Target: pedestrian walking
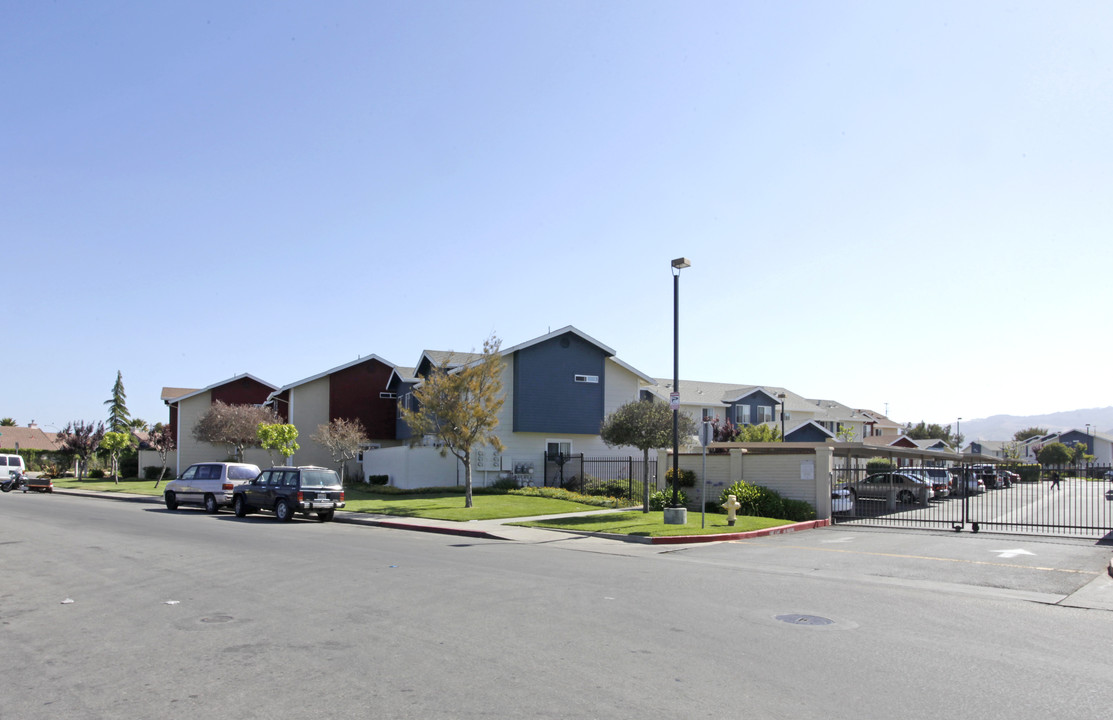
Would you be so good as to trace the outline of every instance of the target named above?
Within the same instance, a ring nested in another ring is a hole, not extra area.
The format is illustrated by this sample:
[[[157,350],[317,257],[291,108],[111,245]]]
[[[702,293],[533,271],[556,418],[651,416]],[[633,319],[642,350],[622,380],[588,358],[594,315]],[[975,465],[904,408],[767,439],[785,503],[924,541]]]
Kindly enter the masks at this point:
[[[1058,488],[1060,480],[1060,476],[1058,471],[1053,471],[1051,475],[1052,482],[1051,484],[1051,488]]]

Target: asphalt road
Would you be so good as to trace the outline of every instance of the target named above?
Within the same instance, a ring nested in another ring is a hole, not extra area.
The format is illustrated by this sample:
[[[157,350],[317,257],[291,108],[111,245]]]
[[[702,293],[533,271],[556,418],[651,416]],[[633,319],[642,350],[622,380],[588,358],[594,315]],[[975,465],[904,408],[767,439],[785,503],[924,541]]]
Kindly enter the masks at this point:
[[[921,532],[832,529],[748,541],[686,546],[645,546],[558,534],[537,542],[481,540],[336,523],[278,523],[266,515],[237,521],[230,513],[168,512],[159,506],[76,497],[17,494],[0,497],[0,716],[10,718],[699,718],[1106,718],[1113,712],[1113,581],[1105,574],[1111,548],[1080,541]]]

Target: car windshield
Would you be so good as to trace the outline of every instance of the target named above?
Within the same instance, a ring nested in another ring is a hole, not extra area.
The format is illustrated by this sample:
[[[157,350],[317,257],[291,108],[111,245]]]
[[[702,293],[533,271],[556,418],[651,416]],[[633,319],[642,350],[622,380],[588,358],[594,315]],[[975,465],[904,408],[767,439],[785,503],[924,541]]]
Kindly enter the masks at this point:
[[[338,476],[335,471],[323,469],[317,470],[302,470],[301,475],[301,487],[316,487],[335,486],[340,484]]]

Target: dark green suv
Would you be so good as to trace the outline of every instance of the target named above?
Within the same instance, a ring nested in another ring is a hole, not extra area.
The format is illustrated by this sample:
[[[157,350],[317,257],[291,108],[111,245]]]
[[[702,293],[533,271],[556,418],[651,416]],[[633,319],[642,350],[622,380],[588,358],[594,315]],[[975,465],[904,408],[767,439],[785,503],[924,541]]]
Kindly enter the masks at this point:
[[[236,517],[242,517],[256,510],[272,510],[279,521],[290,521],[297,512],[308,514],[315,512],[320,521],[329,521],[333,519],[335,510],[345,506],[343,486],[336,472],[330,469],[314,466],[296,467],[274,467],[263,470],[254,481],[234,487],[232,503]]]

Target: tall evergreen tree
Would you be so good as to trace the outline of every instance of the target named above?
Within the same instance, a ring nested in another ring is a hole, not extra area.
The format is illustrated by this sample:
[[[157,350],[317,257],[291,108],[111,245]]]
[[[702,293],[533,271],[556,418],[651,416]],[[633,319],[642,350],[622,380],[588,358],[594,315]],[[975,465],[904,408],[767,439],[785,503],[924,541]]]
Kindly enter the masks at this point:
[[[112,397],[104,402],[105,406],[109,406],[108,427],[110,431],[120,433],[129,433],[131,420],[129,411],[126,406],[126,396],[122,379],[122,373],[118,370],[117,379],[112,389]]]

